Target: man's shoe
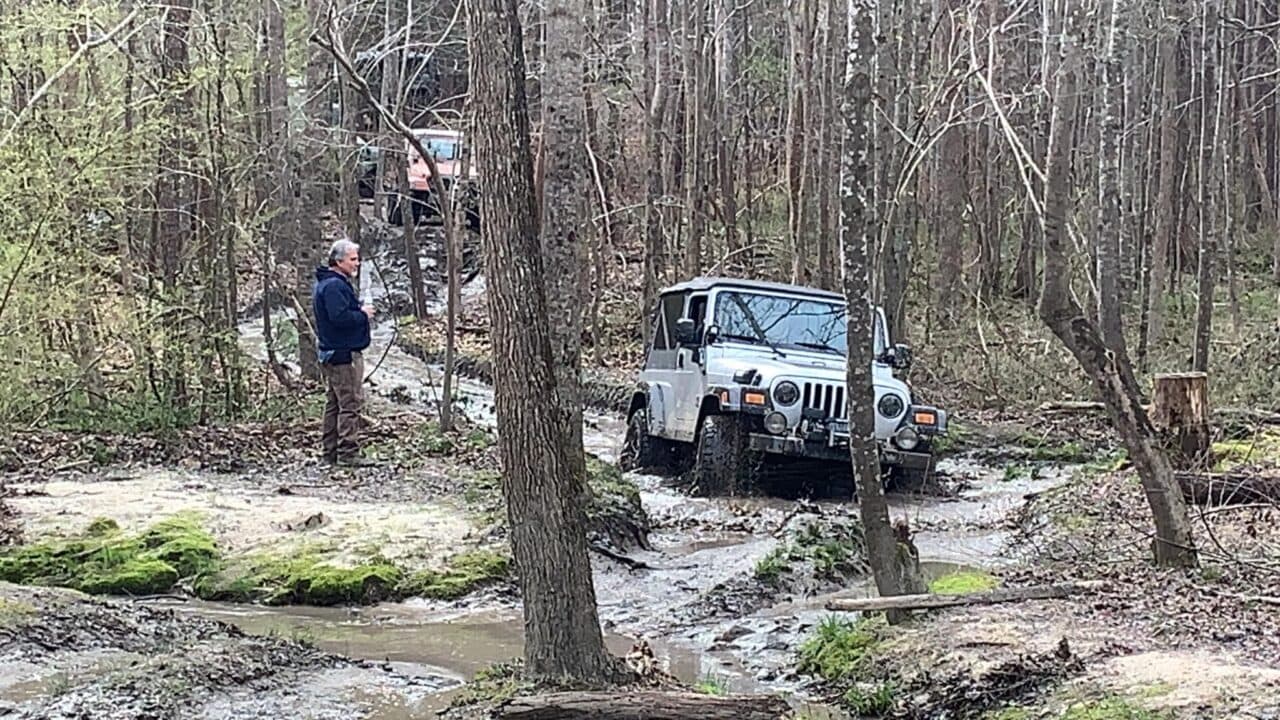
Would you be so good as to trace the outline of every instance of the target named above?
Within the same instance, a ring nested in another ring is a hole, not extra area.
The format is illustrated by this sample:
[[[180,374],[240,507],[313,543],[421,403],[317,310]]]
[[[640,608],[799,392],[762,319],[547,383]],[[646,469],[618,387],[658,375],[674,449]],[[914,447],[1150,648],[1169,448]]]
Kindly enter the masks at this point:
[[[352,455],[348,456],[338,456],[336,464],[343,467],[370,467],[379,465],[376,461],[359,455]]]

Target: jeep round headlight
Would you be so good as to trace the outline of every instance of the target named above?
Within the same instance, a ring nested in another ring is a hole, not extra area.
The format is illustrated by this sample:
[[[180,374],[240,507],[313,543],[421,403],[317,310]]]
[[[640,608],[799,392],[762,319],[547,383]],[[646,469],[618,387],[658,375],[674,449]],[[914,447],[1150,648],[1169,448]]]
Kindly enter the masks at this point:
[[[895,437],[895,442],[901,449],[910,451],[916,448],[919,444],[920,438],[917,432],[909,427],[903,427]]]
[[[780,383],[774,388],[773,395],[774,400],[778,405],[785,406],[791,406],[799,399],[800,393],[796,384],[789,381],[785,381]]]
[[[896,418],[901,415],[905,408],[905,404],[902,398],[896,394],[890,393],[883,396],[879,401],[877,407],[880,414],[884,417],[890,419]]]
[[[770,433],[776,435],[780,435],[786,432],[788,425],[786,416],[779,412],[775,411],[767,415],[764,419],[764,427]]]

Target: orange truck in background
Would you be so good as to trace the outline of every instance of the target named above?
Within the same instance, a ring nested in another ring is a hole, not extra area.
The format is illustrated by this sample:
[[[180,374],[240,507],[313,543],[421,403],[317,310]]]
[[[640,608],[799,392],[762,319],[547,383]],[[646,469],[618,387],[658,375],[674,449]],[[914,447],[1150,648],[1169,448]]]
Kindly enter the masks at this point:
[[[464,140],[461,132],[444,128],[418,128],[413,131],[425,149],[433,155],[442,181],[444,198],[448,200],[453,187],[462,174]],[[408,174],[414,225],[420,224],[424,218],[441,217],[440,206],[432,185],[430,166],[406,140],[405,145],[408,161]],[[479,220],[478,174],[472,157],[468,161],[467,175],[459,189],[459,209],[464,212],[467,225],[473,230],[478,230]],[[399,205],[400,194],[394,191],[388,198],[387,218],[389,223],[398,225],[403,223]]]

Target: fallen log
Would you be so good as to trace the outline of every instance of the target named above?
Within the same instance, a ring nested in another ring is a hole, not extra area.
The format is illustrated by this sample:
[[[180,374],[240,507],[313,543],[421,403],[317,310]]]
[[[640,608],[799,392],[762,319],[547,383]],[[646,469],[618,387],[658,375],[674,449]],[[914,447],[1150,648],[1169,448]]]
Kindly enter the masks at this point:
[[[1026,587],[1003,588],[980,593],[957,595],[920,594],[866,598],[846,598],[829,600],[826,604],[826,610],[851,612],[868,611],[931,609],[962,606],[984,605],[1032,600],[1063,598],[1072,595],[1092,592],[1106,586],[1106,581],[1099,580]]]
[[[762,695],[733,695],[719,696],[695,693],[645,691],[585,692],[557,692],[509,699],[497,708],[494,716],[506,720],[574,720],[580,718],[591,718],[595,720],[685,720],[689,718],[700,718],[704,720],[776,720],[788,716],[790,708],[781,697]]]
[[[1280,476],[1269,476],[1236,472],[1224,473],[1210,473],[1176,472],[1175,475],[1185,499],[1195,505],[1210,506],[1253,503],[1280,503]]]
[[[1245,426],[1254,426],[1263,425],[1280,426],[1280,413],[1257,409],[1225,407],[1211,410],[1210,416],[1215,424]],[[1103,413],[1107,409],[1101,401],[1045,401],[1037,407],[1037,412],[1066,414],[1079,413]],[[1153,408],[1152,404],[1146,403],[1141,406],[1150,414]]]

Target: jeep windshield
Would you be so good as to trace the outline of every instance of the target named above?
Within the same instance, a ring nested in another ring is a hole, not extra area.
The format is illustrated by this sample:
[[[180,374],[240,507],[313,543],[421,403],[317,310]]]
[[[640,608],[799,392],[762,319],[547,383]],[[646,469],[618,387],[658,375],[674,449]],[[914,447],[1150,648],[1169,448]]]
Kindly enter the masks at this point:
[[[717,295],[713,323],[718,326],[718,337],[731,341],[758,344],[775,349],[784,348],[813,351],[844,356],[847,352],[846,308],[843,304],[817,299],[804,299],[737,291],[722,291]],[[877,354],[882,350],[882,329],[878,312],[876,318],[875,346]]]

